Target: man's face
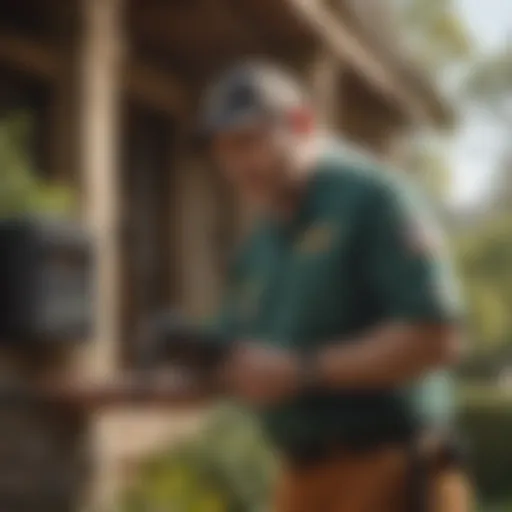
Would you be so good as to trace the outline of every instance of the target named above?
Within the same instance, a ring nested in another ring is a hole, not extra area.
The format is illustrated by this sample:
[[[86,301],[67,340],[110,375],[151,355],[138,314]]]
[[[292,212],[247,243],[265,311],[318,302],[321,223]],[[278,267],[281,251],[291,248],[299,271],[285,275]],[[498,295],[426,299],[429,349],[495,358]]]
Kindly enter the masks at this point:
[[[216,134],[212,142],[212,155],[216,163],[227,180],[247,199],[258,204],[265,204],[272,200],[284,181],[286,169],[286,151],[283,138],[275,128],[265,123],[256,123]]]

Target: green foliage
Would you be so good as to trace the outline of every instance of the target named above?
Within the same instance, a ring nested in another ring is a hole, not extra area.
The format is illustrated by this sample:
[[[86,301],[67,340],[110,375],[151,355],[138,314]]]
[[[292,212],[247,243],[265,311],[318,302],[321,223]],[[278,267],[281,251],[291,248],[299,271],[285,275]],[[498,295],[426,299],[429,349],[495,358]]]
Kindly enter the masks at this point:
[[[137,480],[122,498],[118,512],[261,512],[265,510],[272,480],[274,476],[275,462],[250,417],[238,410],[225,409],[218,412],[198,437],[186,443],[172,447],[147,461],[141,466]],[[470,469],[476,480],[479,497],[490,503],[500,503],[499,508],[485,507],[484,511],[496,510],[502,512],[508,510],[501,507],[511,499],[509,483],[512,472],[512,446],[509,442],[509,434],[512,429],[512,393],[487,386],[465,387],[461,394],[462,407],[460,416],[461,430],[470,442]]]
[[[464,295],[467,303],[469,328],[479,348],[488,349],[504,343],[512,343],[512,322],[509,314],[512,309],[512,273],[509,268],[512,260],[512,213],[506,211],[490,217],[476,226],[463,236],[459,237],[456,242],[456,256],[460,275],[463,279]]]
[[[449,188],[450,170],[447,162],[444,156],[443,148],[435,142],[422,139],[415,141],[410,141],[407,157],[405,164],[408,174],[416,183],[421,190],[436,204],[442,204],[446,198]]]
[[[462,397],[463,407],[461,413],[461,420],[462,430],[470,442],[471,456],[471,469],[476,481],[479,494],[486,500],[491,500],[495,502],[511,501],[510,475],[512,475],[512,445],[510,441],[510,432],[512,432],[512,393],[494,388],[479,386],[465,389]],[[497,508],[501,512],[509,508]]]
[[[73,206],[72,193],[65,187],[49,184],[38,178],[31,161],[28,143],[32,122],[30,115],[24,112],[17,112],[6,117],[0,121],[0,215],[45,213],[59,215],[66,215],[72,212]]]
[[[494,120],[501,124],[508,130],[512,130],[512,48],[508,47],[493,55],[483,57],[472,66],[468,74],[464,91],[466,98],[491,115]]]
[[[447,66],[456,62],[466,59],[471,55],[472,45],[467,29],[457,14],[455,3],[451,0],[397,0],[397,4],[404,28],[415,54],[419,56],[427,68],[433,71],[443,70]]]
[[[437,78],[444,72],[469,60],[473,52],[473,44],[467,28],[458,14],[455,0],[394,0],[403,32],[411,52],[427,70]],[[423,136],[416,139],[408,141],[409,147],[408,161],[405,166],[407,170],[434,201],[440,203],[444,201],[449,188],[450,171],[447,160],[445,147],[431,137]]]
[[[187,443],[172,447],[167,452],[149,460],[140,468],[138,479],[122,499],[121,512],[154,512],[158,511],[205,512],[259,512],[264,511],[273,475],[274,461],[250,416],[230,407],[217,412],[199,436]]]
[[[512,134],[512,46],[509,45],[490,55],[484,55],[474,62],[468,71],[462,92],[461,99],[469,106],[478,108],[479,113],[487,115],[487,119],[493,127],[503,133],[501,146],[498,150],[498,163],[490,190],[490,199],[494,206],[499,208],[504,204],[510,204],[512,197],[512,151],[508,142]]]

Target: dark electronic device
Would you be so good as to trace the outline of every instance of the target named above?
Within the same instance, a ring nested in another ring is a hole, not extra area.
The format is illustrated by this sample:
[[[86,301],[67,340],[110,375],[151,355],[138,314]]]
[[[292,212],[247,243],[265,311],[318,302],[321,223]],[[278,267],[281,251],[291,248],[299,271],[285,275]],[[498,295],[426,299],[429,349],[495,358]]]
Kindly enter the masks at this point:
[[[80,226],[68,221],[29,217],[23,218],[9,218],[0,220],[0,343],[51,343],[84,339],[89,336],[93,322],[92,302],[93,264],[91,240]]]
[[[200,327],[189,322],[177,312],[170,311],[157,316],[153,321],[149,330],[149,335],[144,346],[147,351],[145,359],[150,365],[152,356],[158,358],[160,362],[167,362],[188,367],[188,368],[200,371],[208,371],[217,368],[227,356],[232,346],[232,341],[216,333]]]

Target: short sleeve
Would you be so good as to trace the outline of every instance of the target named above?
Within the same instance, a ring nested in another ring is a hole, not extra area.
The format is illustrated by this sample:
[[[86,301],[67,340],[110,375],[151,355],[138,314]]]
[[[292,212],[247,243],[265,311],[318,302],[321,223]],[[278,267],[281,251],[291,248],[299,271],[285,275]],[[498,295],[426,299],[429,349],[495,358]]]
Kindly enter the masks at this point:
[[[462,307],[458,288],[444,238],[437,223],[420,197],[416,196],[414,191],[405,190],[393,185],[378,186],[365,210],[362,236],[364,241],[365,267],[369,285],[382,310],[387,317],[399,320],[432,321],[455,321],[461,319]]]

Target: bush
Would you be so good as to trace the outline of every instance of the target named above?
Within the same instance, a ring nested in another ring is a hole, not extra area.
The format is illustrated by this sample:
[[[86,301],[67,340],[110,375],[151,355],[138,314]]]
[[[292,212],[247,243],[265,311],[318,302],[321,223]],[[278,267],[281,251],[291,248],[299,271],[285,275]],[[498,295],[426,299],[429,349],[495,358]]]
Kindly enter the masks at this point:
[[[273,477],[274,461],[254,423],[246,413],[230,408],[223,408],[215,414],[199,437],[185,444],[173,447],[167,452],[149,460],[141,467],[138,479],[122,498],[121,512],[155,512],[159,511],[208,512],[262,512],[265,508]]]
[[[463,405],[460,418],[462,429],[470,441],[472,457],[471,464],[478,490],[484,499],[492,501],[511,500],[512,496],[512,443],[510,439],[512,432],[512,393],[489,386],[479,386],[465,389],[462,399]],[[499,508],[501,512],[509,509]]]
[[[186,444],[172,448],[165,453],[148,461],[141,469],[137,483],[123,496],[121,512],[150,512],[174,510],[202,512],[258,512],[264,509],[274,474],[274,462],[260,434],[249,416],[240,411],[229,409],[223,409],[217,413],[198,438]],[[487,505],[481,508],[482,512],[511,512],[512,494],[511,480],[512,470],[512,444],[509,439],[512,432],[512,395],[495,387],[487,386],[465,387],[462,394],[461,427],[470,442],[472,455],[471,466],[476,481],[478,494]]]
[[[66,216],[72,213],[74,204],[72,191],[67,187],[48,183],[39,178],[36,171],[33,167],[28,143],[32,126],[32,119],[29,113],[21,112],[15,112],[0,120],[0,217],[16,214],[35,214],[42,213],[62,216]]]

